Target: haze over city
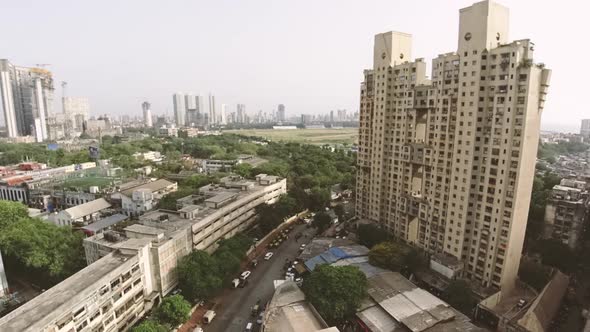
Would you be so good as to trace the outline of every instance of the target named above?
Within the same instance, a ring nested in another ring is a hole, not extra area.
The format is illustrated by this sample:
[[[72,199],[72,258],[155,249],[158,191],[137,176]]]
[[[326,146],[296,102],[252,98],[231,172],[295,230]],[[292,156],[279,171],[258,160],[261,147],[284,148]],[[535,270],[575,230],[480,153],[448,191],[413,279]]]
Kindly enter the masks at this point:
[[[412,58],[426,57],[429,77],[431,56],[456,50],[457,23],[458,9],[472,4],[469,0],[455,1],[371,1],[367,2],[349,1],[245,2],[217,1],[179,1],[165,4],[158,1],[45,2],[41,1],[1,1],[0,26],[6,33],[0,46],[1,56],[21,65],[48,64],[57,81],[67,81],[69,94],[89,97],[92,114],[141,114],[141,101],[150,100],[155,114],[172,113],[172,94],[176,92],[215,93],[219,102],[234,106],[238,103],[246,104],[248,112],[271,111],[280,103],[287,105],[287,115],[326,113],[334,109],[358,110],[362,69],[372,67],[373,34],[391,30],[412,33],[414,42]],[[553,70],[551,93],[547,101],[542,120],[544,129],[579,131],[579,121],[587,112],[578,102],[585,92],[579,78],[589,76],[589,69],[565,54],[586,54],[589,45],[579,42],[579,36],[568,22],[584,22],[589,5],[584,2],[565,1],[559,6],[541,6],[538,1],[506,1],[501,4],[510,7],[510,41],[529,37],[536,45],[535,61],[545,63]],[[56,110],[61,110],[56,97]]]

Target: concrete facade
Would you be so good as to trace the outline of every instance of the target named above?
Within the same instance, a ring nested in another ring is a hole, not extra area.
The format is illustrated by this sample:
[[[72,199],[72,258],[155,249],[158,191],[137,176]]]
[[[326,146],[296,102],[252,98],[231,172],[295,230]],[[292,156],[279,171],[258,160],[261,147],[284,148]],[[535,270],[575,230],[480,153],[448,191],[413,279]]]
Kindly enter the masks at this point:
[[[576,183],[568,183],[568,180],[562,180],[560,185],[554,186],[546,205],[543,234],[544,238],[552,238],[560,241],[567,245],[572,249],[576,249],[583,234],[587,216],[587,212],[589,201],[589,195],[585,188],[585,182],[579,181],[570,181],[582,184],[578,188],[574,187]]]
[[[516,278],[524,237],[531,191],[541,116],[551,72],[542,65],[533,63],[534,44],[528,40],[508,42],[508,9],[490,1],[484,1],[460,10],[458,51],[441,55],[433,59],[431,80],[426,78],[426,63],[421,59],[411,60],[411,36],[405,33],[391,32],[375,35],[373,70],[365,70],[361,93],[356,213],[361,220],[383,224],[395,236],[430,253],[447,253],[466,263],[463,275],[484,287],[512,287]]]

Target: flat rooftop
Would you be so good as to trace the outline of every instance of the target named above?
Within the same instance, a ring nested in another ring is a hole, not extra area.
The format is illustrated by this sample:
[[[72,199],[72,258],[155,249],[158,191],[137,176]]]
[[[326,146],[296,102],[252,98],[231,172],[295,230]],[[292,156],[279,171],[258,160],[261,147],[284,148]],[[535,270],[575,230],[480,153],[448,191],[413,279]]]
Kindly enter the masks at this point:
[[[318,331],[329,328],[309,303],[305,301],[305,295],[293,281],[286,281],[278,286],[268,306],[263,325],[265,331],[297,332],[302,331]]]
[[[83,269],[62,282],[44,292],[9,314],[0,319],[0,330],[3,331],[35,332],[42,331],[45,326],[53,321],[60,319],[63,313],[74,308],[69,308],[82,302],[89,296],[96,291],[96,288],[91,287],[115,270],[129,259],[138,260],[133,256],[129,256],[114,252],[104,257]]]

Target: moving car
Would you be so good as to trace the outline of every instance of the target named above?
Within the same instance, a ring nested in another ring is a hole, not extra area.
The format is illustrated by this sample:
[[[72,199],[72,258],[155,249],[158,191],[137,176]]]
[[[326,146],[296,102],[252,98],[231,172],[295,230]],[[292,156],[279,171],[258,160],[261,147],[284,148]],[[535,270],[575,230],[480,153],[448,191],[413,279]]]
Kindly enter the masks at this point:
[[[264,260],[270,260],[272,258],[273,254],[272,252],[267,252],[264,257]]]

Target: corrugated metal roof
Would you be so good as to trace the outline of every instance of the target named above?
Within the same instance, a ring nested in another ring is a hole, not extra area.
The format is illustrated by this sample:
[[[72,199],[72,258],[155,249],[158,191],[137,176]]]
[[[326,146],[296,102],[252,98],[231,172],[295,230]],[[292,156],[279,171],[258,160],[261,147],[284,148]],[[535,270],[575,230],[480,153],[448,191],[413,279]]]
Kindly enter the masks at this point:
[[[64,210],[64,212],[68,214],[71,219],[77,219],[91,214],[107,208],[111,207],[111,204],[107,202],[104,198],[100,198],[95,200],[79,205]]]
[[[371,332],[398,332],[406,331],[404,327],[393,319],[389,314],[380,307],[376,305],[357,313],[357,317],[369,328]]]
[[[111,226],[115,224],[124,220],[128,219],[128,216],[121,214],[116,214],[102,219],[98,221],[84,227],[81,229],[86,230],[92,232],[96,232]]]
[[[121,194],[125,195],[129,197],[137,190],[143,189],[147,189],[153,192],[161,190],[166,188],[169,186],[173,185],[175,183],[164,179],[158,179],[158,180],[147,183],[137,186],[132,187],[121,191]]]

